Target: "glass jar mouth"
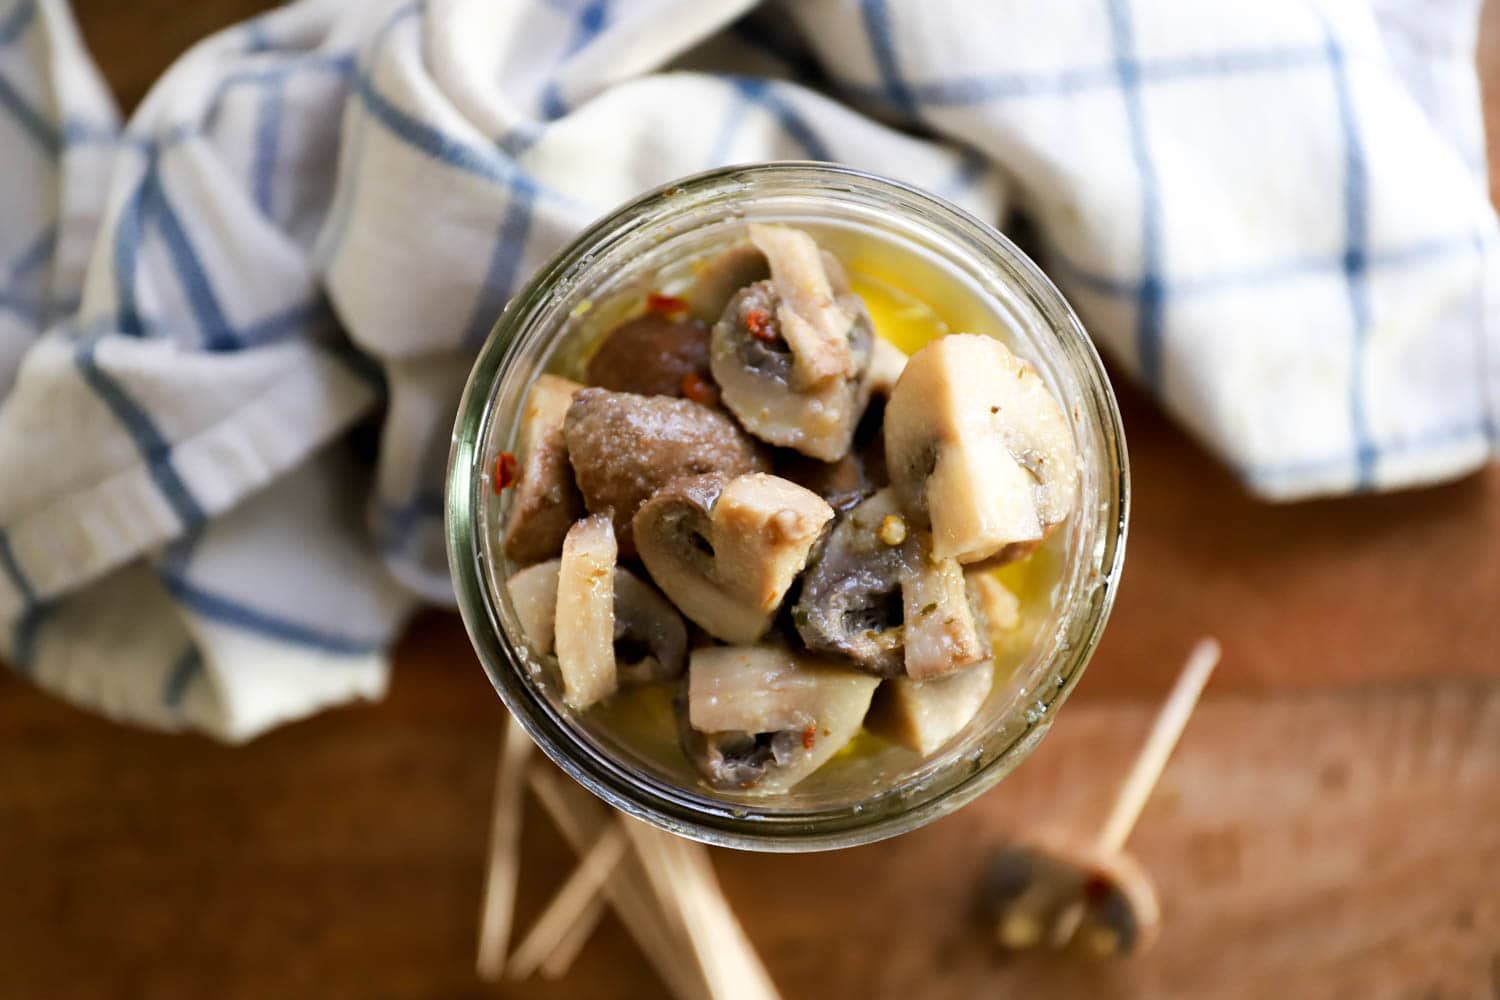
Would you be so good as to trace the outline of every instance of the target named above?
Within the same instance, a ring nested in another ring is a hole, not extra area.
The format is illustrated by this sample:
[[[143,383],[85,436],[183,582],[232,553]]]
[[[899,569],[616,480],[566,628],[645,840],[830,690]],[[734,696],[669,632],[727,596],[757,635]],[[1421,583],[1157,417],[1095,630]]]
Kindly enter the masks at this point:
[[[1029,754],[1050,726],[1054,713],[1079,680],[1111,611],[1124,557],[1129,498],[1128,460],[1116,402],[1098,354],[1062,295],[1030,260],[998,231],[934,195],[879,176],[841,166],[791,161],[716,169],[676,181],[646,193],[596,222],[541,268],[505,308],[476,360],[460,403],[448,468],[445,537],[459,608],[475,650],[501,699],[550,759],[600,798],[633,816],[687,837],[718,845],[763,851],[796,852],[854,846],[905,832],[954,810],[991,787]],[[706,219],[741,218],[734,205],[763,204],[775,192],[876,208],[915,231],[938,235],[977,274],[1033,312],[1057,364],[1075,381],[1074,422],[1089,430],[1094,480],[1074,515],[1088,527],[1070,566],[1066,605],[1046,663],[1048,682],[1011,728],[979,749],[859,801],[832,807],[774,808],[774,802],[730,801],[672,783],[612,755],[582,733],[538,686],[524,652],[509,636],[518,634],[513,612],[485,569],[485,474],[492,435],[516,410],[512,389],[541,373],[532,352],[557,345],[571,330],[557,314],[601,263],[687,233]]]

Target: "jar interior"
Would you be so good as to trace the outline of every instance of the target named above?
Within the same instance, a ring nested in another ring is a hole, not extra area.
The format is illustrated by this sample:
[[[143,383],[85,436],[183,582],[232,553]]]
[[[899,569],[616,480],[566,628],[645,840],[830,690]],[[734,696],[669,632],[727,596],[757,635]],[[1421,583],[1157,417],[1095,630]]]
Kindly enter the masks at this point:
[[[477,527],[492,619],[505,636],[504,645],[554,710],[595,753],[621,763],[639,779],[663,784],[698,809],[726,808],[739,818],[865,810],[920,797],[929,785],[987,765],[1028,734],[1044,731],[1049,707],[1067,683],[1068,650],[1078,639],[1074,603],[1099,601],[1108,579],[1100,570],[1100,507],[1118,472],[1109,459],[1097,403],[1061,333],[1023,282],[1006,278],[1007,262],[979,256],[956,234],[917,213],[896,213],[866,192],[849,191],[831,200],[827,193],[709,199],[669,220],[629,225],[552,277],[546,299],[509,344],[481,440],[477,468],[486,481],[498,453],[515,449],[521,405],[534,378],[545,371],[582,381],[583,367],[600,337],[637,310],[646,292],[678,293],[692,280],[695,265],[742,238],[746,221],[778,222],[802,228],[839,258],[871,308],[877,331],[908,353],[942,332],[973,332],[999,338],[1039,371],[1073,423],[1082,480],[1079,507],[1034,555],[1000,571],[1000,577],[1022,600],[1022,625],[994,650],[995,683],[977,718],[947,746],[927,758],[862,731],[848,748],[790,791],[770,798],[711,790],[678,748],[670,688],[660,685],[623,690],[608,703],[580,715],[563,709],[554,666],[531,651],[522,638],[504,581],[518,568],[505,560],[499,541],[509,498],[481,484]]]

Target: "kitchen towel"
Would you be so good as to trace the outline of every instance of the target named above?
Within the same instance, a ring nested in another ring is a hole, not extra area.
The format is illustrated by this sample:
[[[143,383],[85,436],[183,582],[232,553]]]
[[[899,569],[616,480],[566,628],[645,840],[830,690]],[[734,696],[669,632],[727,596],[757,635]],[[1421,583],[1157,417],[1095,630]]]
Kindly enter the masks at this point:
[[[842,161],[926,187],[996,224],[1024,212],[1041,258],[1103,348],[1261,495],[1282,500],[1451,479],[1488,461],[1495,449],[1500,347],[1494,326],[1495,219],[1488,201],[1474,53],[1478,0],[1342,2],[1303,0],[995,0],[424,0],[303,0],[211,37],[181,57],[123,126],[62,0],[0,0],[0,656],[44,688],[114,717],[238,741],[327,705],[382,693],[392,637],[420,601],[452,602],[441,543],[442,477],[456,402],[474,352],[518,283],[593,217],[655,184],[720,164],[791,158]]]

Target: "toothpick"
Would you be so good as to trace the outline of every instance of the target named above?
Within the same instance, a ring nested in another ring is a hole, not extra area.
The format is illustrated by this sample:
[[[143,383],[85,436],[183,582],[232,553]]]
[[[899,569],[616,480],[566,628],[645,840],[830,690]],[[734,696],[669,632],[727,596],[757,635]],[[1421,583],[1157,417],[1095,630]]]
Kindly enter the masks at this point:
[[[1121,851],[1159,780],[1208,679],[1220,658],[1221,650],[1216,638],[1204,637],[1194,646],[1170,694],[1160,710],[1144,745],[1119,791],[1114,804],[1095,843],[1095,849],[1103,856],[1111,856]],[[1085,915],[1086,904],[1081,900],[1070,905],[1057,919],[1050,940],[1052,947],[1062,949],[1073,939]]]
[[[596,894],[566,933],[543,961],[538,970],[542,979],[553,980],[564,977],[605,916],[607,908],[604,894]]]
[[[703,978],[688,952],[684,932],[673,926],[673,915],[663,912],[654,901],[653,888],[642,857],[630,856],[605,883],[603,893],[620,915],[623,923],[677,1000],[699,1000],[708,993]],[[547,768],[535,767],[529,775],[530,787],[561,833],[575,851],[582,853],[610,820],[609,811],[579,787]]]
[[[493,803],[485,888],[481,908],[476,970],[484,980],[497,980],[503,971],[512,924],[519,867],[519,845],[521,829],[524,769],[533,747],[531,740],[517,721],[508,715],[501,747]]]
[[[1195,645],[1171,693],[1157,716],[1150,733],[1119,793],[1097,841],[1101,853],[1114,854],[1122,849],[1157,783],[1210,675],[1219,661],[1221,650],[1216,638],[1205,637]]]
[[[603,833],[583,855],[577,867],[554,896],[510,958],[507,973],[510,978],[521,979],[530,976],[565,938],[569,929],[596,897],[606,880],[624,857],[627,845],[626,836],[618,821],[607,826]]]

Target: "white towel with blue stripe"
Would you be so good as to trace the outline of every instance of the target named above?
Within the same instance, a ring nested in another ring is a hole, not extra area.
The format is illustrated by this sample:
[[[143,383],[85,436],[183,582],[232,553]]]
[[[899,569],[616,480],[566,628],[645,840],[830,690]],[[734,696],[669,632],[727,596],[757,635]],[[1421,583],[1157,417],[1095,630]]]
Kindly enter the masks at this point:
[[[1041,257],[1105,350],[1263,497],[1280,499],[1409,486],[1463,475],[1495,453],[1500,352],[1494,321],[1495,218],[1488,204],[1474,55],[1478,0],[1342,2],[1303,0],[995,0],[548,0],[302,1],[205,40],[174,65],[123,127],[61,0],[0,0],[0,655],[44,688],[113,717],[239,741],[328,705],[382,693],[391,640],[416,603],[452,600],[441,547],[441,479],[456,400],[475,350],[517,284],[594,216],[650,186],[723,163],[797,157],[843,161],[933,189],[997,225],[1019,210],[1032,221]]]

